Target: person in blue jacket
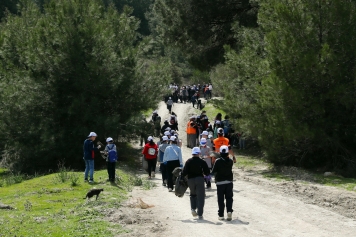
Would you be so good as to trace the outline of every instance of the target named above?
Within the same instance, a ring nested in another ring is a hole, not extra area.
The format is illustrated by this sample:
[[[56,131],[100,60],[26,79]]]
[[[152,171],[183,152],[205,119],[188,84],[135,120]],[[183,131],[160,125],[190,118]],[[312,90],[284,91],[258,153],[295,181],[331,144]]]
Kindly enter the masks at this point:
[[[94,170],[94,152],[102,147],[99,145],[96,147],[94,147],[94,143],[93,143],[97,136],[98,135],[94,132],[90,132],[90,133],[84,143],[83,147],[84,155],[83,160],[84,158],[86,168],[85,169],[84,181],[88,181],[88,175],[90,176],[89,183],[93,183],[94,182],[93,178]]]

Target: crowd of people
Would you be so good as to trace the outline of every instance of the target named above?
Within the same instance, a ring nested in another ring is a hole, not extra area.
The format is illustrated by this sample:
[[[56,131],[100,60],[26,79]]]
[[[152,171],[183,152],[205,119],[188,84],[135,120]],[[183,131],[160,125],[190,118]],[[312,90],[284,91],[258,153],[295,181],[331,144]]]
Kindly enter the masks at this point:
[[[194,217],[203,218],[205,199],[205,190],[212,187],[211,181],[214,176],[217,189],[218,203],[218,216],[219,220],[223,220],[226,206],[227,220],[232,220],[233,188],[233,179],[232,170],[233,164],[236,160],[230,140],[233,139],[234,131],[227,115],[223,118],[221,113],[217,114],[213,122],[210,122],[204,110],[199,115],[190,117],[186,125],[187,143],[185,146],[192,149],[192,157],[186,160],[185,165],[182,156],[182,144],[179,138],[177,114],[170,110],[169,118],[163,121],[163,126],[155,126],[155,133],[160,133],[158,144],[152,144],[152,137],[148,137],[147,142],[143,149],[142,154],[147,161],[152,158],[148,151],[152,148],[152,153],[155,157],[153,163],[148,169],[148,179],[152,179],[155,175],[157,163],[159,163],[159,170],[162,174],[162,185],[167,187],[169,193],[174,190],[174,179],[172,172],[178,167],[182,168],[182,176],[186,178],[190,193],[191,213]],[[161,117],[154,110],[151,120],[152,122],[161,121]],[[168,99],[173,101],[172,96]]]
[[[168,95],[165,96],[164,100],[167,104],[167,109],[170,111],[174,103],[192,103],[193,107],[196,108],[194,107],[201,109],[201,101],[200,99],[203,95],[203,98],[207,100],[212,98],[212,93],[213,87],[211,83],[207,84],[205,83],[202,85],[199,84],[195,85],[187,85],[179,86],[176,84],[170,84],[169,88],[171,89],[172,93]]]
[[[172,95],[168,96],[166,101],[169,112],[169,117],[163,121],[156,110],[152,113],[151,122],[154,128],[153,136],[148,136],[142,150],[143,159],[147,164],[148,179],[154,178],[159,163],[159,170],[162,174],[162,185],[168,189],[168,192],[172,192],[175,187],[173,172],[176,168],[182,168],[182,176],[186,179],[190,192],[191,213],[194,217],[203,218],[205,199],[205,189],[210,189],[212,177],[215,177],[215,181],[217,189],[218,203],[218,216],[219,220],[223,220],[226,205],[227,220],[232,220],[233,188],[233,177],[232,170],[233,164],[236,160],[232,147],[236,146],[238,141],[240,145],[240,149],[244,149],[245,139],[240,132],[236,139],[235,133],[232,128],[228,114],[223,118],[219,112],[211,123],[204,110],[199,115],[190,117],[186,124],[187,144],[183,144],[188,148],[191,148],[192,157],[183,162],[182,151],[182,141],[179,137],[178,119],[176,114],[172,111],[173,104],[178,102],[179,99],[181,103],[191,102],[195,104],[192,100],[199,97],[200,92],[204,91],[204,97],[211,97],[212,85],[210,84],[177,87],[179,86],[173,84],[169,86],[172,90]],[[94,162],[93,157],[95,151],[100,149],[101,145],[95,146],[93,143],[97,135],[92,131],[84,143],[84,158],[86,166],[84,177],[85,181],[93,182]],[[109,181],[115,181],[115,161],[107,158],[107,162]],[[104,152],[109,158],[109,153],[116,150],[112,138],[108,138]],[[159,138],[158,142],[154,142],[154,137]]]

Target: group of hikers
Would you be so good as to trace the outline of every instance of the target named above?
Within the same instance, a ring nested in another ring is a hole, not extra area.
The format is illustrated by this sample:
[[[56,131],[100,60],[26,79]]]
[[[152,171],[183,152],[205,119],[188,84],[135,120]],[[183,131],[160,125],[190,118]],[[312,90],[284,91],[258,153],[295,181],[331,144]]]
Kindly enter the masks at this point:
[[[224,121],[220,113],[216,116],[213,123],[209,122],[206,111],[202,111],[200,115],[190,117],[186,124],[187,142],[186,147],[191,149],[192,157],[183,162],[181,141],[178,137],[178,125],[177,116],[173,111],[169,118],[165,120],[162,127],[157,126],[155,130],[160,133],[159,140],[156,144],[153,137],[149,136],[145,145],[142,151],[143,157],[148,163],[147,171],[148,175],[148,180],[154,178],[157,164],[159,161],[159,169],[162,174],[162,185],[167,187],[169,193],[175,189],[175,178],[173,174],[176,168],[182,168],[181,176],[185,178],[190,191],[190,195],[191,213],[194,217],[198,216],[199,219],[203,219],[204,206],[205,202],[205,189],[210,189],[212,177],[214,176],[217,189],[218,203],[219,208],[218,213],[219,220],[223,220],[226,206],[227,220],[232,220],[233,186],[233,177],[232,170],[233,164],[236,160],[229,138],[232,133],[231,125],[229,122],[229,116],[225,116]],[[161,117],[154,110],[151,120],[152,122],[161,121]]]
[[[205,83],[201,86],[200,84],[194,85],[189,85],[185,86],[185,85],[180,87],[176,84],[172,84],[169,86],[172,91],[172,93],[166,96],[165,96],[164,100],[167,104],[167,109],[170,110],[169,107],[171,108],[174,102],[175,103],[192,103],[193,107],[196,108],[194,107],[201,109],[201,100],[198,99],[201,98],[201,94],[207,101],[207,99],[211,99],[212,95],[212,92],[213,88],[211,83],[207,84]]]
[[[176,169],[180,168],[182,178],[183,176],[190,190],[190,197],[191,213],[194,217],[198,216],[199,219],[203,219],[204,206],[205,202],[205,189],[210,189],[212,177],[215,177],[215,181],[217,189],[218,203],[218,214],[219,220],[223,220],[226,206],[227,220],[232,220],[233,188],[233,175],[232,170],[233,164],[236,160],[232,147],[236,144],[236,137],[231,124],[227,115],[222,120],[222,114],[218,113],[213,122],[209,122],[206,111],[202,111],[200,115],[190,117],[186,125],[187,142],[186,146],[191,149],[192,157],[183,162],[182,151],[182,142],[179,138],[178,129],[178,122],[177,115],[169,108],[169,116],[161,126],[162,119],[155,110],[152,114],[151,121],[154,128],[153,136],[148,136],[142,150],[143,158],[147,165],[148,180],[154,178],[158,161],[159,163],[159,170],[162,174],[162,185],[167,187],[169,193],[175,189],[175,178],[173,174]],[[95,147],[94,141],[98,135],[94,132],[90,132],[83,145],[85,166],[84,180],[92,184],[94,169],[94,153],[101,148],[101,144]],[[111,136],[106,139],[107,144],[103,152],[105,158],[107,163],[108,181],[115,182],[115,166],[117,159],[117,154],[116,147]],[[238,133],[238,140],[240,149],[244,149],[244,140],[243,133]],[[179,88],[172,84],[173,93],[179,89],[179,94],[187,88],[185,87]],[[196,94],[201,88],[197,87],[188,87]],[[159,141],[156,143],[153,137],[158,137]],[[172,106],[174,102],[170,96],[167,101],[172,100]],[[204,88],[209,88],[210,84],[206,84]]]

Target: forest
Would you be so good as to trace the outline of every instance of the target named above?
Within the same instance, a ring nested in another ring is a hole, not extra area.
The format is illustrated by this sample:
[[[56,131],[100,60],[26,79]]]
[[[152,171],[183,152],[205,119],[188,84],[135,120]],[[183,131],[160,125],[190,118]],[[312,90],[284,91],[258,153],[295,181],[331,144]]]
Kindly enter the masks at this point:
[[[139,126],[143,111],[154,108],[170,82],[213,83],[215,91],[224,98],[223,109],[229,112],[237,130],[246,132],[249,138],[257,141],[266,159],[277,165],[286,165],[310,168],[324,168],[349,177],[356,177],[356,82],[355,78],[356,34],[356,2],[348,0],[331,1],[325,0],[228,0],[224,1],[208,0],[42,0],[5,0],[0,2],[0,133],[1,165],[17,172],[36,172],[55,168],[59,160],[63,160],[74,169],[82,163],[82,143],[89,131],[96,131],[102,140],[109,135],[118,140],[130,139],[140,131]]]

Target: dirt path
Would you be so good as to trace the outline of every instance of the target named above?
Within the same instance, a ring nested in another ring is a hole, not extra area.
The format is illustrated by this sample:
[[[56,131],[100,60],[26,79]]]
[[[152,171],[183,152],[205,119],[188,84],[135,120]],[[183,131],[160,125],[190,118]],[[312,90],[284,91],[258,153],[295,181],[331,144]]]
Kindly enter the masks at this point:
[[[265,180],[260,182],[254,178],[247,178],[249,174],[237,169],[235,171],[233,217],[233,221],[218,221],[217,208],[216,184],[212,184],[212,189],[207,191],[204,212],[204,221],[193,218],[190,213],[189,191],[181,198],[176,197],[173,192],[168,192],[166,188],[161,185],[161,177],[159,172],[153,180],[157,186],[153,189],[147,191],[137,188],[133,190],[130,202],[134,202],[137,198],[141,198],[144,202],[155,207],[144,209],[125,207],[120,209],[117,213],[111,213],[112,219],[116,217],[122,223],[126,224],[126,228],[131,229],[131,232],[120,236],[220,236],[303,236],[356,236],[356,221],[343,215],[343,210],[338,208],[338,213],[330,209],[323,208],[319,205],[309,204],[308,197],[301,198],[297,195],[291,195],[291,191],[287,192],[276,187]],[[197,113],[190,104],[176,104],[172,109],[178,116],[180,138],[183,140],[183,159],[185,160],[191,157],[190,150],[185,146],[186,142],[185,127],[188,117]],[[162,119],[168,118],[168,112],[162,101],[159,107],[158,112]],[[347,197],[352,201],[349,205],[353,205],[356,199],[354,195]],[[141,176],[146,177],[146,173]]]

